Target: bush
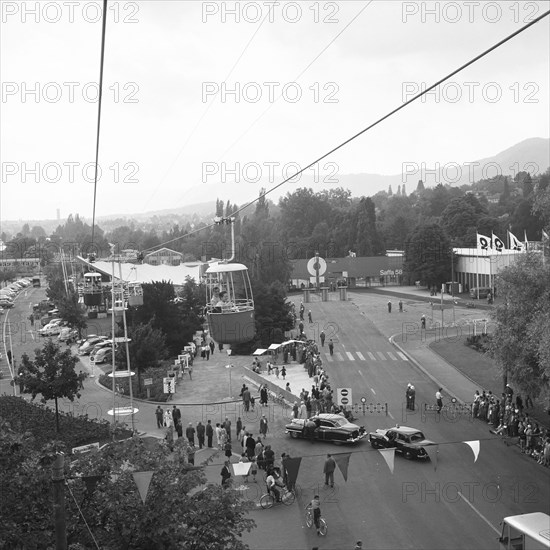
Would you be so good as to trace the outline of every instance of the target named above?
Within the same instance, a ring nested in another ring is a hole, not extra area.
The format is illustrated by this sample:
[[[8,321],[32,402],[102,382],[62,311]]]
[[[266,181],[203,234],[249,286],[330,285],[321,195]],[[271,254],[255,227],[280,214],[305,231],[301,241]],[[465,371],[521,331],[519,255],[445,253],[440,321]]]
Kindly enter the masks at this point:
[[[20,433],[31,432],[38,448],[54,441],[62,441],[69,448],[97,442],[103,443],[111,440],[111,423],[106,420],[89,419],[87,415],[76,416],[60,411],[59,416],[60,431],[56,434],[56,427],[55,412],[45,405],[37,403],[30,403],[20,397],[14,396],[0,396],[0,418],[8,422],[14,430]],[[131,430],[124,430],[123,436],[129,438],[132,434]]]
[[[481,334],[477,335],[468,336],[465,343],[467,346],[481,353],[485,353],[489,351],[489,346],[491,338],[488,334]]]

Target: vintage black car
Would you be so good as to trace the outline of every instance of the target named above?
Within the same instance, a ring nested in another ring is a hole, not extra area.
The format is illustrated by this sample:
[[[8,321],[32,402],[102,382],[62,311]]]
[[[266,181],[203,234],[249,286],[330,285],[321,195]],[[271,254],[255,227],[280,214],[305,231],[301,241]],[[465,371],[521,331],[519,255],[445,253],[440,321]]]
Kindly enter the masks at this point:
[[[386,429],[378,429],[374,432],[369,433],[369,439],[373,448],[394,448],[396,452],[401,453],[405,458],[409,459],[416,458],[429,460],[429,456],[423,446],[434,445],[435,443],[426,439],[422,432],[414,428],[403,426],[395,426],[397,427]]]
[[[343,416],[336,414],[319,414],[308,419],[293,419],[291,423],[286,425],[286,432],[293,438],[308,438],[312,436],[316,440],[331,442],[338,444],[343,443],[355,443],[367,436],[365,428],[359,426],[351,423]],[[311,424],[309,432],[307,423]]]

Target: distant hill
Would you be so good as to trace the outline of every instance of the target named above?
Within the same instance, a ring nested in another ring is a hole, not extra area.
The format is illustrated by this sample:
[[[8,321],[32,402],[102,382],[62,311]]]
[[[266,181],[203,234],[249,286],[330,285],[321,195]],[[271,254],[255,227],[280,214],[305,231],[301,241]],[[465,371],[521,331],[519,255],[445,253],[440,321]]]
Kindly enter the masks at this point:
[[[323,173],[316,183],[312,175],[303,176],[298,183],[285,185],[268,196],[273,202],[278,202],[278,198],[297,187],[311,187],[315,192],[332,187],[341,187],[349,189],[353,196],[371,196],[380,191],[386,191],[391,184],[394,193],[399,185],[406,185],[407,193],[414,191],[419,179],[423,179],[426,186],[431,187],[440,182],[458,186],[471,184],[481,179],[490,178],[500,173],[504,175],[514,175],[519,171],[527,171],[533,175],[544,172],[550,165],[550,140],[546,138],[529,138],[491,157],[475,160],[463,165],[452,165],[436,167],[425,167],[428,176],[421,171],[421,166],[404,168],[405,174],[385,175],[365,173],[355,174],[335,174],[338,183],[328,183],[323,180]],[[188,202],[199,201],[207,195],[242,204],[256,198],[261,187],[272,188],[273,184],[260,182],[254,185],[246,182],[226,184],[228,183],[215,182],[192,187],[186,195]],[[438,182],[435,176],[429,175],[435,169],[438,173]]]

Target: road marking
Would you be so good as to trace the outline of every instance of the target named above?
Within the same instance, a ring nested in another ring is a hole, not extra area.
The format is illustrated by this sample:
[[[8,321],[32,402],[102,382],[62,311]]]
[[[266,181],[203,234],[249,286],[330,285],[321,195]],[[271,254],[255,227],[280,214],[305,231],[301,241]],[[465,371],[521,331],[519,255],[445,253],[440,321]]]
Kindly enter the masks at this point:
[[[395,361],[397,361],[397,359],[392,353],[388,351],[389,352],[386,352],[391,359]]]
[[[462,494],[462,493],[458,491],[458,494],[479,517],[489,525],[489,527],[499,535],[502,533],[492,525],[489,520],[474,507]]]
[[[397,352],[397,354],[402,360],[407,361],[408,361],[408,358],[401,352]]]
[[[332,357],[329,353],[325,353],[325,356],[328,362],[333,362],[333,358]]]
[[[375,395],[376,395],[376,391],[375,393],[374,389],[370,388],[371,392]]]
[[[342,353],[336,352],[335,355],[336,355],[336,359],[339,361],[343,361],[344,360],[342,355],[340,354]]]
[[[358,369],[357,368],[358,373],[362,376],[364,377],[364,374]]]
[[[346,352],[346,354],[351,361],[355,361],[355,358],[351,352]]]
[[[381,352],[376,352],[378,356],[379,356],[381,360],[387,360],[383,353]]]
[[[366,360],[364,356],[363,356],[361,352],[356,352],[358,357],[359,357],[360,360],[364,361]]]
[[[376,357],[371,352],[367,352],[367,355],[368,353],[370,359],[374,361],[376,361]]]

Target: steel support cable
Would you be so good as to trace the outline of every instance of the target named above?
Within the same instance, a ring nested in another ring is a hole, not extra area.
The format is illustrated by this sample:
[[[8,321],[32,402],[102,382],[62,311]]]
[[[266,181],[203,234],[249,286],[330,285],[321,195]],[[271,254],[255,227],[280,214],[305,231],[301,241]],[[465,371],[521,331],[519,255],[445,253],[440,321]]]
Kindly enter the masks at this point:
[[[355,134],[292,175],[233,212],[231,216],[234,216],[274,191],[283,185],[345,146],[376,126],[423,96],[447,80],[465,69],[529,28],[550,14],[550,9],[535,19],[476,56],[439,80],[423,91],[377,120],[362,130]],[[202,230],[213,227],[217,224],[213,223],[204,227],[150,248],[145,251],[153,250],[158,247],[162,247],[166,245],[192,235]]]
[[[97,198],[97,183],[99,167],[98,163],[99,155],[100,132],[102,100],[104,63],[105,43],[106,28],[107,8],[107,0],[103,0],[102,29],[101,43],[100,66],[98,101],[97,130],[96,137],[95,164],[94,186],[93,199],[92,229],[91,248],[93,249],[95,230],[96,198]]]

